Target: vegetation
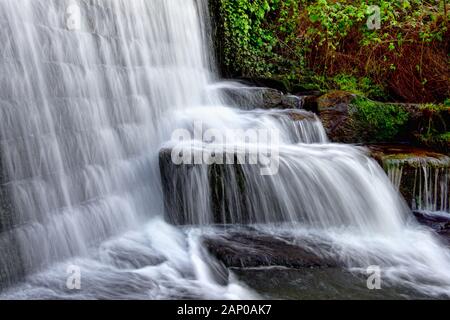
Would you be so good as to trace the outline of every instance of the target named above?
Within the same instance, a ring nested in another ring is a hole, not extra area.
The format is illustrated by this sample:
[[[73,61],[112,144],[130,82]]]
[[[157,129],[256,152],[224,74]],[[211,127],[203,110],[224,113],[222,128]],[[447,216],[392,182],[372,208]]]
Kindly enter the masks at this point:
[[[366,131],[360,133],[382,142],[391,141],[402,131],[410,119],[410,115],[404,107],[400,105],[390,104],[382,104],[374,101],[359,97],[358,97],[353,100],[352,104],[355,109],[353,113],[356,121],[362,124],[361,127]]]
[[[270,78],[283,81],[292,92],[300,86],[304,88],[325,90],[334,89],[348,90],[371,98],[415,102],[442,102],[450,96],[450,42],[449,23],[450,11],[446,0],[437,1],[405,0],[345,0],[341,1],[327,0],[218,0],[216,14],[220,19],[223,35],[221,49],[225,71],[228,75],[261,78]],[[367,23],[375,13],[371,5],[377,5],[380,10],[380,29],[370,30]]]

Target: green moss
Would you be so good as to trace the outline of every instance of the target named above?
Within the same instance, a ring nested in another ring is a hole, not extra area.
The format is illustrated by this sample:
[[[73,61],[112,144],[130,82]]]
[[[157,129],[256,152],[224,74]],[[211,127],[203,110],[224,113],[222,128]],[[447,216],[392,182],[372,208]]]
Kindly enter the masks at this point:
[[[379,98],[383,99],[385,95],[383,88],[379,85],[374,84],[370,78],[366,77],[358,78],[354,76],[347,74],[342,73],[337,75],[332,78],[332,84],[336,89],[341,90],[347,91],[355,94],[368,97]]]
[[[381,85],[373,83],[373,81],[368,77],[357,77],[353,75],[345,73],[340,73],[330,78],[329,77],[315,75],[308,78],[309,82],[302,85],[305,89],[312,90],[318,90],[322,92],[334,91],[336,90],[349,92],[358,95],[378,100],[386,100],[386,94],[384,89]]]
[[[393,140],[401,131],[405,130],[405,128],[410,116],[403,106],[399,105],[379,103],[362,97],[357,97],[352,102],[353,107],[351,111],[353,117],[358,123],[357,127],[361,132],[360,133],[365,136],[371,137],[372,141],[377,142],[384,142]]]
[[[444,101],[444,105],[448,107],[450,107],[450,98],[448,98]]]
[[[440,135],[439,137],[440,139],[445,141],[450,142],[450,132],[446,132],[446,133]]]
[[[445,103],[443,104],[435,104],[429,103],[427,104],[423,104],[419,106],[420,110],[424,111],[428,111],[434,113],[445,112],[449,110],[450,108],[450,106],[446,105]]]

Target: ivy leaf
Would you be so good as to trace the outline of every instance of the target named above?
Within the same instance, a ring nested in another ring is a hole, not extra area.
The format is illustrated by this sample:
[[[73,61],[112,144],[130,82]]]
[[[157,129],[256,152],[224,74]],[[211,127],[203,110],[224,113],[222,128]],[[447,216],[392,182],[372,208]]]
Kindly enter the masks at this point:
[[[319,20],[319,16],[317,14],[314,14],[310,15],[310,18],[311,22],[315,23]]]

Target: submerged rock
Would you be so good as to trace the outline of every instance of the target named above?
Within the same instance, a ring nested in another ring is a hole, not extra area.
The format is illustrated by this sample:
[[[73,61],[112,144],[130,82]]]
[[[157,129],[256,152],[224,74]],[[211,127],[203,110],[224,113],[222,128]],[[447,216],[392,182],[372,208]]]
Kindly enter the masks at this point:
[[[414,215],[418,221],[422,224],[427,226],[434,230],[443,240],[450,247],[450,214],[422,211],[413,211]]]
[[[292,268],[309,268],[332,267],[338,267],[338,263],[330,258],[321,255],[322,251],[317,244],[304,242],[304,243],[295,242],[291,239],[276,237],[259,232],[239,231],[232,231],[217,235],[203,238],[203,242],[213,256],[214,256],[228,267],[239,268],[245,268],[269,266],[280,266]]]
[[[286,268],[252,268],[248,269],[236,269],[232,272],[237,275],[240,280],[259,293],[265,298],[269,299],[306,300],[362,300],[419,299],[429,299],[429,296],[410,289],[398,286],[388,285],[384,282],[380,290],[368,290],[367,285],[367,276],[353,273],[343,268],[304,268],[300,269]]]

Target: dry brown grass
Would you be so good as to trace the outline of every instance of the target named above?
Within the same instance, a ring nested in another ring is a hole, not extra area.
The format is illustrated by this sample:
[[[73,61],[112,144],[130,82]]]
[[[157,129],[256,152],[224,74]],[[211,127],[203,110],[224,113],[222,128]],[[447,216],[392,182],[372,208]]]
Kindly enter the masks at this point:
[[[330,77],[344,73],[362,77],[367,76],[372,79],[374,83],[382,85],[391,98],[399,101],[418,102],[441,102],[450,96],[450,26],[447,20],[447,34],[443,37],[442,41],[436,40],[429,42],[422,42],[419,29],[412,27],[408,30],[404,30],[403,44],[393,50],[389,50],[389,43],[396,42],[396,38],[376,44],[363,46],[361,44],[362,36],[357,27],[344,38],[336,50],[332,50],[325,44],[321,46],[313,45],[305,58],[308,68],[315,73]],[[300,34],[304,34],[308,26],[308,19],[301,27]],[[391,34],[396,35],[398,30],[392,30]],[[389,33],[390,29],[383,32]],[[436,24],[443,22],[439,20]]]

